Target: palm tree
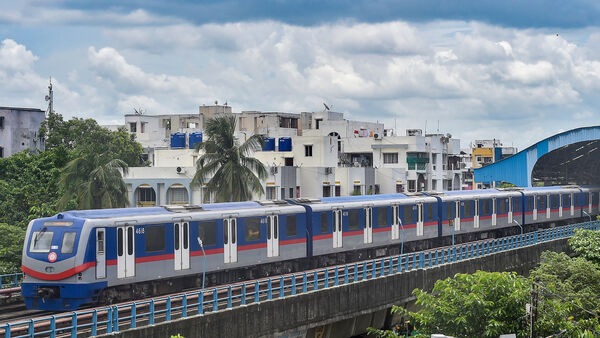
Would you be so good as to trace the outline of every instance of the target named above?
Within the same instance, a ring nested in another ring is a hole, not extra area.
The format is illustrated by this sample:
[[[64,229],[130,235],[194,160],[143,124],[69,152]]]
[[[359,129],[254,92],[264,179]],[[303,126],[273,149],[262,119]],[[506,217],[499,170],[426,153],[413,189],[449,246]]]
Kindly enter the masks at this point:
[[[111,158],[107,152],[99,154],[92,153],[76,158],[66,164],[62,171],[59,183],[63,189],[64,193],[59,202],[59,207],[64,208],[74,197],[76,201],[79,209],[93,209],[123,207],[128,206],[127,188],[122,176],[128,172],[128,166],[123,160]]]
[[[216,202],[239,201],[251,200],[254,193],[261,195],[265,192],[261,181],[268,176],[265,166],[258,160],[249,156],[253,152],[262,148],[264,141],[263,135],[253,135],[240,145],[234,135],[236,123],[236,118],[232,115],[220,115],[207,120],[205,131],[207,140],[196,145],[196,150],[204,150],[204,154],[197,160],[197,170],[191,184],[202,185],[206,184],[207,195],[214,194]]]

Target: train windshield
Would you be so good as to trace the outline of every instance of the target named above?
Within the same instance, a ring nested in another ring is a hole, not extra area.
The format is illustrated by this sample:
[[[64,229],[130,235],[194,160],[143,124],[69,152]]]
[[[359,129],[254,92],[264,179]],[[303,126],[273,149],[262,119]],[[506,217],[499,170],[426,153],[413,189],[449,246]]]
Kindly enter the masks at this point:
[[[42,230],[33,232],[30,248],[30,252],[49,252],[51,248],[51,245],[54,233],[51,231],[46,231],[46,228],[42,228]]]

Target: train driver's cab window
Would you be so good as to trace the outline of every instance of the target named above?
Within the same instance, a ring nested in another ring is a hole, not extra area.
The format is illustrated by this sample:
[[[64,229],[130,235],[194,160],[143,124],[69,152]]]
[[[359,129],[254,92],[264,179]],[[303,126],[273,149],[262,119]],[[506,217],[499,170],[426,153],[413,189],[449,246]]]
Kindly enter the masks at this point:
[[[248,218],[245,222],[245,241],[248,242],[260,240],[260,218]]]
[[[30,252],[49,252],[50,250],[54,232],[50,231],[46,231],[44,227],[41,231],[34,231],[32,237],[30,247]]]
[[[164,251],[166,247],[166,229],[164,225],[157,225],[155,226],[150,226],[146,227],[145,232],[145,241],[146,239],[145,247],[145,251],[148,252]]]
[[[72,253],[74,249],[75,242],[76,236],[76,232],[64,232],[62,240],[61,253],[68,254]]]
[[[216,227],[216,221],[206,221],[198,223],[198,236],[202,242],[202,246],[209,246],[217,244]]]

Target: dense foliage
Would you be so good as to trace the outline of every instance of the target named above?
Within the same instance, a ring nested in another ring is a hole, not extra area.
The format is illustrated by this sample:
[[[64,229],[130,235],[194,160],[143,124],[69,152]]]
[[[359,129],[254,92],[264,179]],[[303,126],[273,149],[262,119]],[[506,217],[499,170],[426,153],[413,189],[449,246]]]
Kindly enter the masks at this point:
[[[121,174],[129,166],[142,166],[146,164],[142,158],[143,147],[124,130],[111,131],[100,126],[92,119],[72,119],[65,122],[61,115],[52,113],[42,125],[39,132],[45,139],[46,150],[38,153],[28,151],[15,154],[10,157],[0,159],[0,235],[0,273],[18,271],[25,229],[31,219],[50,216],[64,209],[125,205],[126,193]],[[84,180],[89,188],[86,193]],[[75,166],[85,170],[73,170]],[[94,204],[85,201],[101,201]],[[61,198],[63,203],[59,205]]]
[[[416,327],[416,337],[428,337],[432,334],[437,333],[458,337],[497,337],[501,334],[513,333],[520,337],[528,337],[532,331],[536,337],[600,337],[600,267],[598,251],[600,247],[600,237],[598,231],[578,230],[575,235],[569,240],[569,244],[578,257],[571,257],[565,253],[543,252],[539,267],[531,271],[528,278],[505,272],[478,272],[469,275],[458,274],[453,278],[437,281],[431,293],[417,289],[413,291],[419,311],[411,312],[395,306],[393,311],[409,318]],[[371,329],[370,333],[379,337],[399,337],[398,331]],[[525,304],[531,304],[533,311],[527,314]],[[533,331],[530,324],[532,319],[534,323]]]
[[[206,124],[205,133],[208,139],[198,144],[196,149],[206,152],[198,160],[196,173],[192,182],[197,185],[206,185],[207,192],[214,195],[216,202],[243,201],[251,200],[254,194],[263,194],[264,190],[260,180],[267,178],[267,172],[263,164],[258,160],[250,156],[252,152],[261,149],[263,142],[263,136],[254,134],[240,145],[234,134],[236,122],[236,117],[223,115],[209,119]]]
[[[9,225],[4,223],[0,223],[0,246],[0,274],[14,273],[20,269],[20,265],[22,246],[25,230],[20,227]]]
[[[600,336],[600,266],[582,257],[570,257],[564,253],[544,252],[541,258],[541,265],[530,273],[535,287],[534,291],[537,296],[537,306],[536,333],[545,337],[563,331],[567,337],[575,337],[587,330]],[[576,237],[579,241],[584,233],[579,231]],[[600,240],[595,243],[600,245]]]
[[[576,252],[578,256],[582,257],[600,266],[600,232],[580,229],[576,231],[576,235],[569,239],[569,246]]]
[[[479,271],[473,274],[457,274],[452,278],[437,281],[431,293],[417,289],[412,293],[417,297],[416,304],[421,307],[419,311],[409,314],[414,320],[419,331],[430,333],[441,333],[457,337],[496,337],[506,333],[524,332],[526,325],[526,317],[525,308],[530,286],[526,278],[507,272],[495,273]]]

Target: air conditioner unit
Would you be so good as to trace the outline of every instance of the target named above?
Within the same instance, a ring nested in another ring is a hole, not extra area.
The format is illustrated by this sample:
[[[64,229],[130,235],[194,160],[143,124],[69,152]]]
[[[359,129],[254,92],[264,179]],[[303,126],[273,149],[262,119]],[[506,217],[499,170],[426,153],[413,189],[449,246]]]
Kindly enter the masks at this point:
[[[186,172],[187,171],[183,168],[178,166],[177,168],[176,166],[176,170],[177,174],[185,174]]]
[[[381,133],[377,132],[373,134],[374,139],[377,140],[381,140],[383,136]]]

